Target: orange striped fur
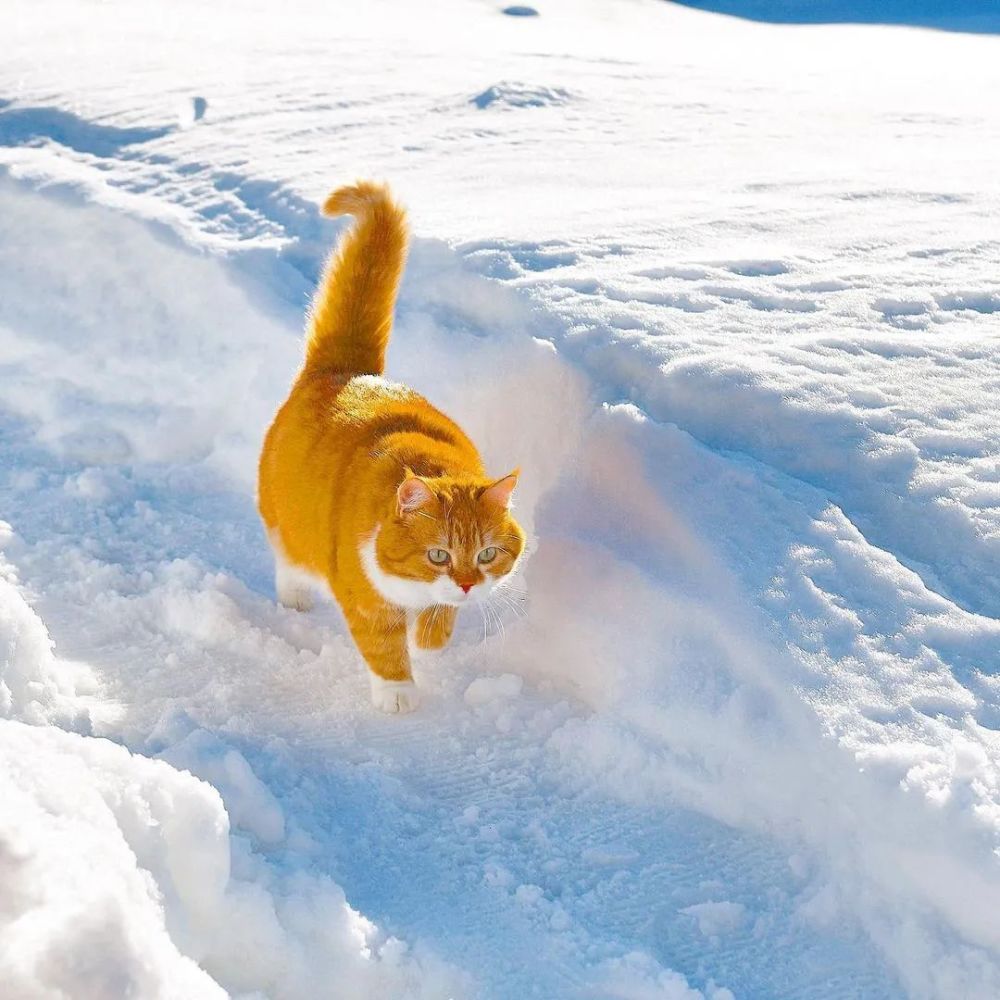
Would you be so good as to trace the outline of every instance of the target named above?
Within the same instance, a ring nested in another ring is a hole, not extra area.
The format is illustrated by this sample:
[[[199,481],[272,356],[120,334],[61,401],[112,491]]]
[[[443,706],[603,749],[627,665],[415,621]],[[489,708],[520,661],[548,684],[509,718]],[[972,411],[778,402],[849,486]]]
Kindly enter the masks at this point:
[[[384,186],[363,182],[334,191],[323,207],[326,215],[351,214],[356,220],[330,257],[309,316],[305,363],[266,435],[259,466],[259,509],[275,551],[277,592],[282,603],[302,609],[310,607],[309,580],[319,577],[326,582],[342,608],[353,637],[371,672],[373,700],[385,711],[409,711],[418,703],[409,661],[412,652],[442,648],[450,638],[458,606],[484,599],[510,573],[524,548],[524,534],[508,510],[517,472],[497,479],[487,476],[475,446],[455,423],[412,390],[381,378],[408,238],[405,215]]]

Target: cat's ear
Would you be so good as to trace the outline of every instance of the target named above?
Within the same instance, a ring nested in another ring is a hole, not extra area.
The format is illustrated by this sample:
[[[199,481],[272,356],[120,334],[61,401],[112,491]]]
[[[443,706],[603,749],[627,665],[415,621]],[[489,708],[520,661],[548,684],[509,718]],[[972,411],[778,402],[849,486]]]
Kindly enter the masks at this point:
[[[519,468],[491,484],[483,489],[480,494],[480,499],[488,503],[507,508],[509,504],[511,495],[516,485],[519,474]]]
[[[397,498],[399,513],[403,514],[410,513],[427,505],[434,500],[435,495],[425,481],[407,470],[405,478],[397,489]]]

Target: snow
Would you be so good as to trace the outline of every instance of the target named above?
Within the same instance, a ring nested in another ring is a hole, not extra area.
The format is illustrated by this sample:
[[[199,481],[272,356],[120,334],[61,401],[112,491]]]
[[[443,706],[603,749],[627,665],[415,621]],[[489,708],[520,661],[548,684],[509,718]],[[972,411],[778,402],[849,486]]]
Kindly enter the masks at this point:
[[[523,686],[523,680],[520,676],[513,674],[503,674],[493,677],[478,678],[469,685],[464,694],[464,701],[471,706],[479,706],[494,703],[498,701],[517,698],[521,693]]]
[[[432,955],[410,951],[402,941],[385,934],[348,904],[341,888],[328,877],[301,870],[285,872],[253,850],[251,839],[269,844],[286,839],[281,808],[239,752],[202,730],[173,743],[160,761],[133,753],[107,740],[66,732],[54,725],[29,726],[7,719],[0,721],[0,874],[4,890],[0,918],[0,967],[4,972],[4,996],[13,999],[60,996],[99,1000],[114,996],[209,998],[252,993],[284,998],[306,996],[316,982],[335,983],[340,996],[448,997],[469,988],[467,979]],[[21,620],[4,638],[17,647],[25,687],[47,690],[46,679],[61,672],[43,625],[17,596],[3,605],[15,609]],[[13,704],[19,715],[38,713],[39,700]],[[215,787],[193,776],[194,772],[212,778]],[[230,820],[242,832],[230,838]]]
[[[1000,995],[1000,575],[1000,362],[993,222],[1000,208],[997,38],[884,27],[756,25],[655,2],[545,2],[527,17],[484,3],[291,7],[35,3],[7,16],[0,79],[0,516],[0,866],[0,973],[12,997],[312,997],[320,982],[336,997],[992,998]],[[410,208],[416,235],[390,354],[390,374],[426,393],[464,424],[498,473],[519,464],[518,513],[531,535],[530,555],[498,625],[462,618],[454,647],[419,668],[422,708],[404,719],[371,712],[366,678],[335,607],[300,614],[275,605],[270,559],[252,500],[259,440],[300,359],[301,313],[336,229],[316,208],[331,186],[364,174],[388,178]]]
[[[739,929],[745,918],[745,907],[741,904],[727,901],[696,904],[683,908],[680,912],[692,917],[697,921],[700,932],[710,939],[717,939],[720,935],[733,932]]]
[[[0,826],[3,845],[4,907],[0,914],[0,962],[4,970],[5,994],[15,997],[140,995],[154,997],[223,997],[227,994],[190,958],[179,951],[166,926],[161,892],[176,895],[180,907],[198,892],[219,891],[227,873],[218,869],[220,836],[227,828],[224,810],[215,791],[152,761],[131,757],[125,749],[101,740],[80,738],[48,727],[36,732],[20,723],[2,722],[3,804]],[[190,869],[173,870],[169,855],[190,862]]]

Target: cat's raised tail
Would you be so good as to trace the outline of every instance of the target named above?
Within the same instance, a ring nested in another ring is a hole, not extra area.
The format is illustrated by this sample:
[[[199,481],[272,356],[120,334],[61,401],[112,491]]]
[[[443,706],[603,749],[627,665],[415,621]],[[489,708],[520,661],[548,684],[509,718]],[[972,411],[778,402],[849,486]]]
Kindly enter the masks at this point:
[[[323,204],[323,213],[329,216],[348,214],[355,216],[355,223],[341,238],[328,261],[309,315],[306,349],[306,371],[334,371],[352,374],[381,374],[384,369],[384,356],[392,325],[393,311],[407,252],[408,234],[405,212],[393,199],[386,185],[366,181],[336,189]]]

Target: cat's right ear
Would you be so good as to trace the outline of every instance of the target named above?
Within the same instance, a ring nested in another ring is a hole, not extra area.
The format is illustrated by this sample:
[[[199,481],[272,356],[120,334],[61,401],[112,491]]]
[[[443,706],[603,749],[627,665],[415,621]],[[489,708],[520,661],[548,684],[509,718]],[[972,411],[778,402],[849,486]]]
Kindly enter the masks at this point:
[[[516,485],[520,472],[519,468],[479,491],[480,498],[488,502],[504,508],[509,507],[511,495]]]
[[[434,493],[424,480],[407,471],[407,475],[397,490],[397,496],[398,510],[400,515],[411,513],[431,503],[434,499]]]

